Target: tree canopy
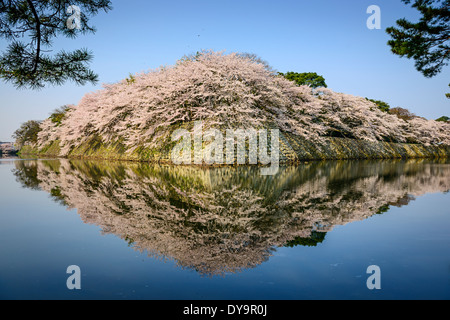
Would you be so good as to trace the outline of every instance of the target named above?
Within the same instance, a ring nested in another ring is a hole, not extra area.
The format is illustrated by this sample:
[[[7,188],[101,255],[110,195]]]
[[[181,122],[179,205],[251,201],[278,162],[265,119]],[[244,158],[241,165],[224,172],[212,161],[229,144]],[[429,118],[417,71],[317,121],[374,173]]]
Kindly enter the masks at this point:
[[[414,23],[404,19],[397,20],[397,26],[387,28],[386,32],[393,38],[387,42],[394,54],[414,60],[416,69],[426,77],[430,78],[440,73],[444,67],[448,65],[450,58],[450,0],[401,0],[406,4],[412,3],[412,7],[418,10],[421,16],[420,20]],[[450,93],[446,96],[450,99]]]
[[[15,140],[15,144],[18,149],[21,149],[24,145],[28,143],[32,144],[37,142],[38,138],[38,133],[42,130],[40,126],[42,122],[43,121],[39,121],[31,120],[22,124],[19,129],[18,129],[14,132],[13,137]]]
[[[280,73],[280,75],[284,76],[287,80],[293,81],[298,85],[306,85],[312,88],[317,88],[322,87],[327,88],[327,85],[323,76],[316,74],[318,73],[312,72],[301,73],[293,72],[287,72],[286,74]]]
[[[450,117],[446,116],[443,116],[435,120],[438,121],[444,122],[448,122],[450,121]]]
[[[7,50],[0,55],[0,78],[19,88],[42,88],[46,84],[61,85],[69,79],[82,86],[88,82],[96,83],[99,77],[87,67],[94,55],[86,49],[80,49],[70,52],[62,50],[51,57],[48,53],[54,38],[60,35],[70,38],[75,38],[80,34],[95,33],[95,28],[89,25],[89,18],[95,15],[101,10],[108,11],[112,9],[110,0],[50,0],[46,1],[30,0],[0,0],[0,37],[6,39],[9,43]],[[22,41],[22,39],[29,39],[28,43]]]

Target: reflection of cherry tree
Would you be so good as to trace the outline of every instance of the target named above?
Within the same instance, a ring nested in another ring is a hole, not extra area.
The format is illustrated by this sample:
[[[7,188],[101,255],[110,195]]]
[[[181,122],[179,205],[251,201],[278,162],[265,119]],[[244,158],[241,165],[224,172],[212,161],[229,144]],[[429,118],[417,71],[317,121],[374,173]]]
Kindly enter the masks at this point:
[[[424,161],[340,162],[312,163],[301,168],[293,167],[282,168],[276,176],[261,176],[256,168],[234,167],[207,169],[187,167],[154,166],[146,164],[48,160],[44,161],[16,162],[15,176],[26,186],[38,185],[61,203],[76,209],[85,223],[99,225],[104,233],[115,234],[131,244],[135,249],[163,259],[172,259],[183,267],[192,268],[203,274],[220,274],[254,267],[266,261],[277,247],[297,238],[309,238],[313,232],[328,232],[336,225],[366,219],[388,205],[405,205],[411,198],[425,193],[450,190],[450,169],[448,165]]]

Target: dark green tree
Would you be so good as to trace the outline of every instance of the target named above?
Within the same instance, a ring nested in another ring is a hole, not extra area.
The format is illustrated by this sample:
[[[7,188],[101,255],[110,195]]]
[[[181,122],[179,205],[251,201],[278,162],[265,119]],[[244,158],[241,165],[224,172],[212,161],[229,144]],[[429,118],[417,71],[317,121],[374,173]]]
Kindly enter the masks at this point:
[[[288,72],[285,74],[281,73],[279,74],[283,76],[288,80],[296,82],[297,85],[306,85],[311,87],[312,88],[316,88],[323,87],[327,88],[327,85],[323,76],[317,74],[317,73],[313,72],[301,73],[292,72]]]
[[[60,35],[70,38],[76,38],[79,34],[94,33],[96,28],[89,25],[89,18],[95,15],[101,10],[107,11],[112,9],[110,0],[0,0],[0,37],[6,39],[9,43],[7,50],[0,55],[0,78],[19,88],[42,88],[46,84],[61,85],[69,79],[82,86],[88,82],[96,83],[99,77],[88,68],[88,64],[94,56],[86,49],[80,49],[72,52],[60,51],[52,56],[48,54],[54,38]],[[28,42],[23,42],[22,39],[28,39]]]
[[[416,69],[426,77],[430,78],[440,73],[443,67],[447,66],[450,58],[450,0],[401,0],[406,4],[413,3],[412,7],[418,10],[421,15],[419,22],[414,23],[402,18],[396,22],[398,26],[386,28],[386,32],[393,38],[387,42],[393,53],[402,57],[406,57],[414,60]],[[450,99],[450,94],[445,95]]]
[[[438,121],[444,122],[448,122],[450,121],[450,117],[446,116],[443,116],[435,120]]]
[[[317,245],[321,243],[325,240],[326,232],[320,232],[312,231],[310,237],[306,238],[300,237],[296,237],[296,238],[292,240],[287,242],[284,246],[294,248],[292,247],[301,246],[316,247]]]
[[[383,101],[379,100],[370,99],[366,98],[366,100],[370,101],[376,104],[381,111],[385,112],[389,112],[390,108],[390,105],[387,103]]]
[[[38,134],[41,130],[40,126],[41,122],[41,121],[30,120],[22,124],[19,129],[18,129],[14,132],[13,137],[15,140],[15,144],[18,149],[21,149],[25,144],[29,143],[33,144],[37,142],[38,136]]]

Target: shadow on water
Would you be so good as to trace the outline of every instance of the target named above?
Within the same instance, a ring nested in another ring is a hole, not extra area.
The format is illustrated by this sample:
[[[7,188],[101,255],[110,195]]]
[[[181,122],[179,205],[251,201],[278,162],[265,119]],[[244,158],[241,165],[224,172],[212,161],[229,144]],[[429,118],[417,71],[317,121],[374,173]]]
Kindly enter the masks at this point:
[[[277,247],[312,246],[320,245],[334,226],[367,219],[373,215],[386,213],[391,206],[406,206],[414,197],[433,192],[448,192],[450,188],[450,167],[447,160],[407,160],[314,162],[300,166],[282,167],[276,176],[261,176],[259,168],[245,167],[206,168],[164,166],[139,163],[69,160],[28,160],[15,162],[14,174],[23,187],[43,190],[49,193],[55,201],[69,208],[75,208],[84,222],[100,226],[103,233],[117,235],[135,249],[161,259],[173,259],[181,267],[195,270],[204,275],[213,275],[239,271],[259,265],[268,259]]]

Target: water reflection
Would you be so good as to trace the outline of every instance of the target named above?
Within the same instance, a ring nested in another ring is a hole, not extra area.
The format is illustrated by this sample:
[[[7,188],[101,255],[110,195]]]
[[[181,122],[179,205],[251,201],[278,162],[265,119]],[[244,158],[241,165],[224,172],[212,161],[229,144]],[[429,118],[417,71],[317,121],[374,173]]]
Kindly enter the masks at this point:
[[[373,215],[387,212],[390,206],[406,206],[414,197],[433,192],[448,192],[450,188],[450,165],[444,161],[415,160],[315,162],[297,167],[281,168],[276,176],[261,176],[258,168],[247,167],[206,169],[202,168],[163,166],[138,163],[68,160],[32,160],[28,161],[16,161],[14,172],[17,180],[26,188],[45,190],[59,203],[70,208],[75,208],[85,223],[99,225],[105,234],[114,234],[126,241],[135,249],[162,259],[172,259],[182,267],[193,269],[204,275],[223,274],[257,266],[266,261],[278,246],[314,246],[323,241],[327,233],[335,226],[365,219]]]

